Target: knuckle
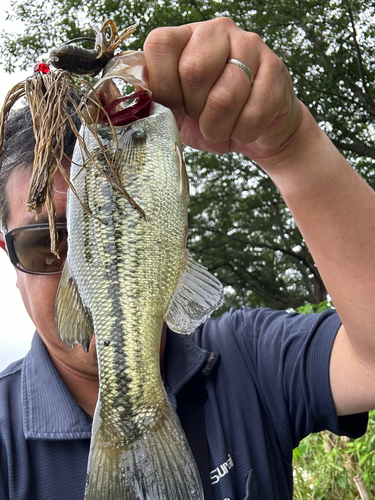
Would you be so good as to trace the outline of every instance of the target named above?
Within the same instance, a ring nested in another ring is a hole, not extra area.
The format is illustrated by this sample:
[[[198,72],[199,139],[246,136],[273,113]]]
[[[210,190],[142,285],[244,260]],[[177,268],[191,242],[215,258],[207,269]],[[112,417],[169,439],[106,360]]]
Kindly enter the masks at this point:
[[[263,113],[259,110],[255,109],[247,110],[246,116],[241,119],[237,124],[232,134],[231,138],[240,144],[247,144],[256,141],[261,134],[265,126]]]
[[[219,29],[228,30],[235,28],[239,28],[237,24],[231,19],[227,17],[222,17],[224,16],[220,17],[219,17],[212,20],[212,23],[215,23]]]
[[[185,83],[191,86],[201,86],[205,81],[205,66],[203,63],[196,60],[187,60],[181,59],[179,65],[179,69],[180,79],[182,83]]]
[[[216,114],[221,115],[230,115],[238,108],[238,103],[235,95],[229,91],[225,89],[213,89],[209,95],[206,102],[207,106],[210,110]]]
[[[286,74],[285,75],[289,76],[289,73],[283,61],[277,56],[276,56],[273,61],[274,67],[273,71],[277,74],[282,75]]]
[[[258,124],[261,124],[264,119],[264,114],[262,110],[254,107],[252,107],[246,114],[246,121],[250,124],[252,124],[252,128],[257,129]]]
[[[251,45],[265,45],[264,41],[263,40],[257,33],[251,32],[245,32],[246,36],[248,40],[248,43],[251,43]]]
[[[144,44],[144,51],[160,52],[165,52],[165,49],[173,49],[176,43],[175,36],[175,29],[172,27],[159,27],[150,32],[147,37]]]
[[[257,54],[256,59],[260,59],[264,58],[267,53],[268,55],[272,54],[274,55],[271,57],[278,58],[267,45],[261,37],[261,36],[256,33],[252,32],[242,32],[242,41],[238,43],[244,47],[248,47],[248,49],[252,51],[253,54]]]

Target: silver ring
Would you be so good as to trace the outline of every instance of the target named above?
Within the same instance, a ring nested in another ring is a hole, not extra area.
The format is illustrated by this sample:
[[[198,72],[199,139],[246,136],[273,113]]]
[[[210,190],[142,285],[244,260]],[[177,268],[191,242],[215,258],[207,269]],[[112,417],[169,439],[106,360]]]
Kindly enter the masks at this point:
[[[227,64],[233,64],[238,66],[239,67],[245,72],[249,79],[252,86],[253,82],[253,76],[251,71],[250,68],[240,61],[232,58],[227,60]]]

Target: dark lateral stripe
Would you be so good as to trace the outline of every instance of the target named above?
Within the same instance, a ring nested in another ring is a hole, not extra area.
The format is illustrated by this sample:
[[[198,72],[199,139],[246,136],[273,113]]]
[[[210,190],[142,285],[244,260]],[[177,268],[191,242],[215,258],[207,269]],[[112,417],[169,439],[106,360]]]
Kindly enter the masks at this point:
[[[90,241],[90,222],[91,217],[89,213],[85,210],[83,210],[84,232],[83,238],[84,246],[84,254],[86,263],[88,264],[92,262],[92,253]],[[90,204],[89,194],[92,183],[93,171],[93,167],[89,164],[79,175],[84,176],[85,180],[84,187],[84,199],[83,201],[86,206],[91,209]]]
[[[106,240],[105,249],[106,253],[109,257],[108,272],[108,278],[107,297],[110,304],[110,314],[112,318],[117,318],[110,334],[111,338],[111,352],[113,355],[111,368],[115,374],[116,386],[116,396],[111,403],[112,407],[118,412],[123,420],[132,418],[133,414],[133,410],[129,395],[129,387],[131,379],[126,372],[126,358],[125,354],[126,338],[126,333],[124,327],[126,319],[122,305],[119,265],[124,259],[124,230],[127,226],[123,223],[119,223],[119,220],[124,220],[125,216],[124,209],[124,199],[122,195],[112,188],[112,198],[113,208],[111,217],[107,227],[104,231],[109,235]],[[124,409],[120,411],[118,407],[123,407]]]

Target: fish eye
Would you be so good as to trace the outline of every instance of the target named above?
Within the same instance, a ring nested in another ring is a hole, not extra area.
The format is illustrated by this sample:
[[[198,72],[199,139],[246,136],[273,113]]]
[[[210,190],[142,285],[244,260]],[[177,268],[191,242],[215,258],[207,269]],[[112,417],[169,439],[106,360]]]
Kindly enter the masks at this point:
[[[147,135],[145,131],[141,130],[137,130],[132,133],[132,139],[135,144],[142,144],[142,143],[146,142]]]

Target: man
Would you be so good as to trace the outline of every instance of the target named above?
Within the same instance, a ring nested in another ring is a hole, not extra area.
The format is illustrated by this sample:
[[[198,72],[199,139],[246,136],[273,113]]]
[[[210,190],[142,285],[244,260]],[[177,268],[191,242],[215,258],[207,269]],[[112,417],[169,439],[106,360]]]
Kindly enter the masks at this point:
[[[173,109],[180,128],[182,141],[190,146],[217,153],[235,151],[254,159],[274,181],[289,207],[310,249],[338,312],[307,316],[267,310],[242,310],[209,320],[188,339],[169,332],[162,352],[166,388],[173,405],[184,382],[205,371],[207,399],[204,405],[212,499],[287,499],[292,497],[291,449],[308,433],[324,428],[358,437],[365,431],[368,410],[375,408],[375,310],[372,303],[375,289],[375,195],[333,146],[295,95],[290,77],[283,64],[256,35],[242,31],[228,18],[178,27],[157,29],[150,34],[144,46],[150,85],[155,100]],[[17,285],[37,331],[30,354],[3,372],[0,382],[0,497],[7,499],[83,499],[91,420],[97,398],[98,384],[95,345],[86,354],[78,344],[72,349],[61,342],[55,327],[54,302],[60,275],[30,274],[17,270]],[[25,204],[30,173],[30,158],[15,160],[2,186],[1,197],[4,234],[17,227],[35,224],[34,215],[26,211]],[[58,174],[55,181],[55,200],[58,221],[65,221],[66,186]],[[44,211],[38,222],[46,220]]]

